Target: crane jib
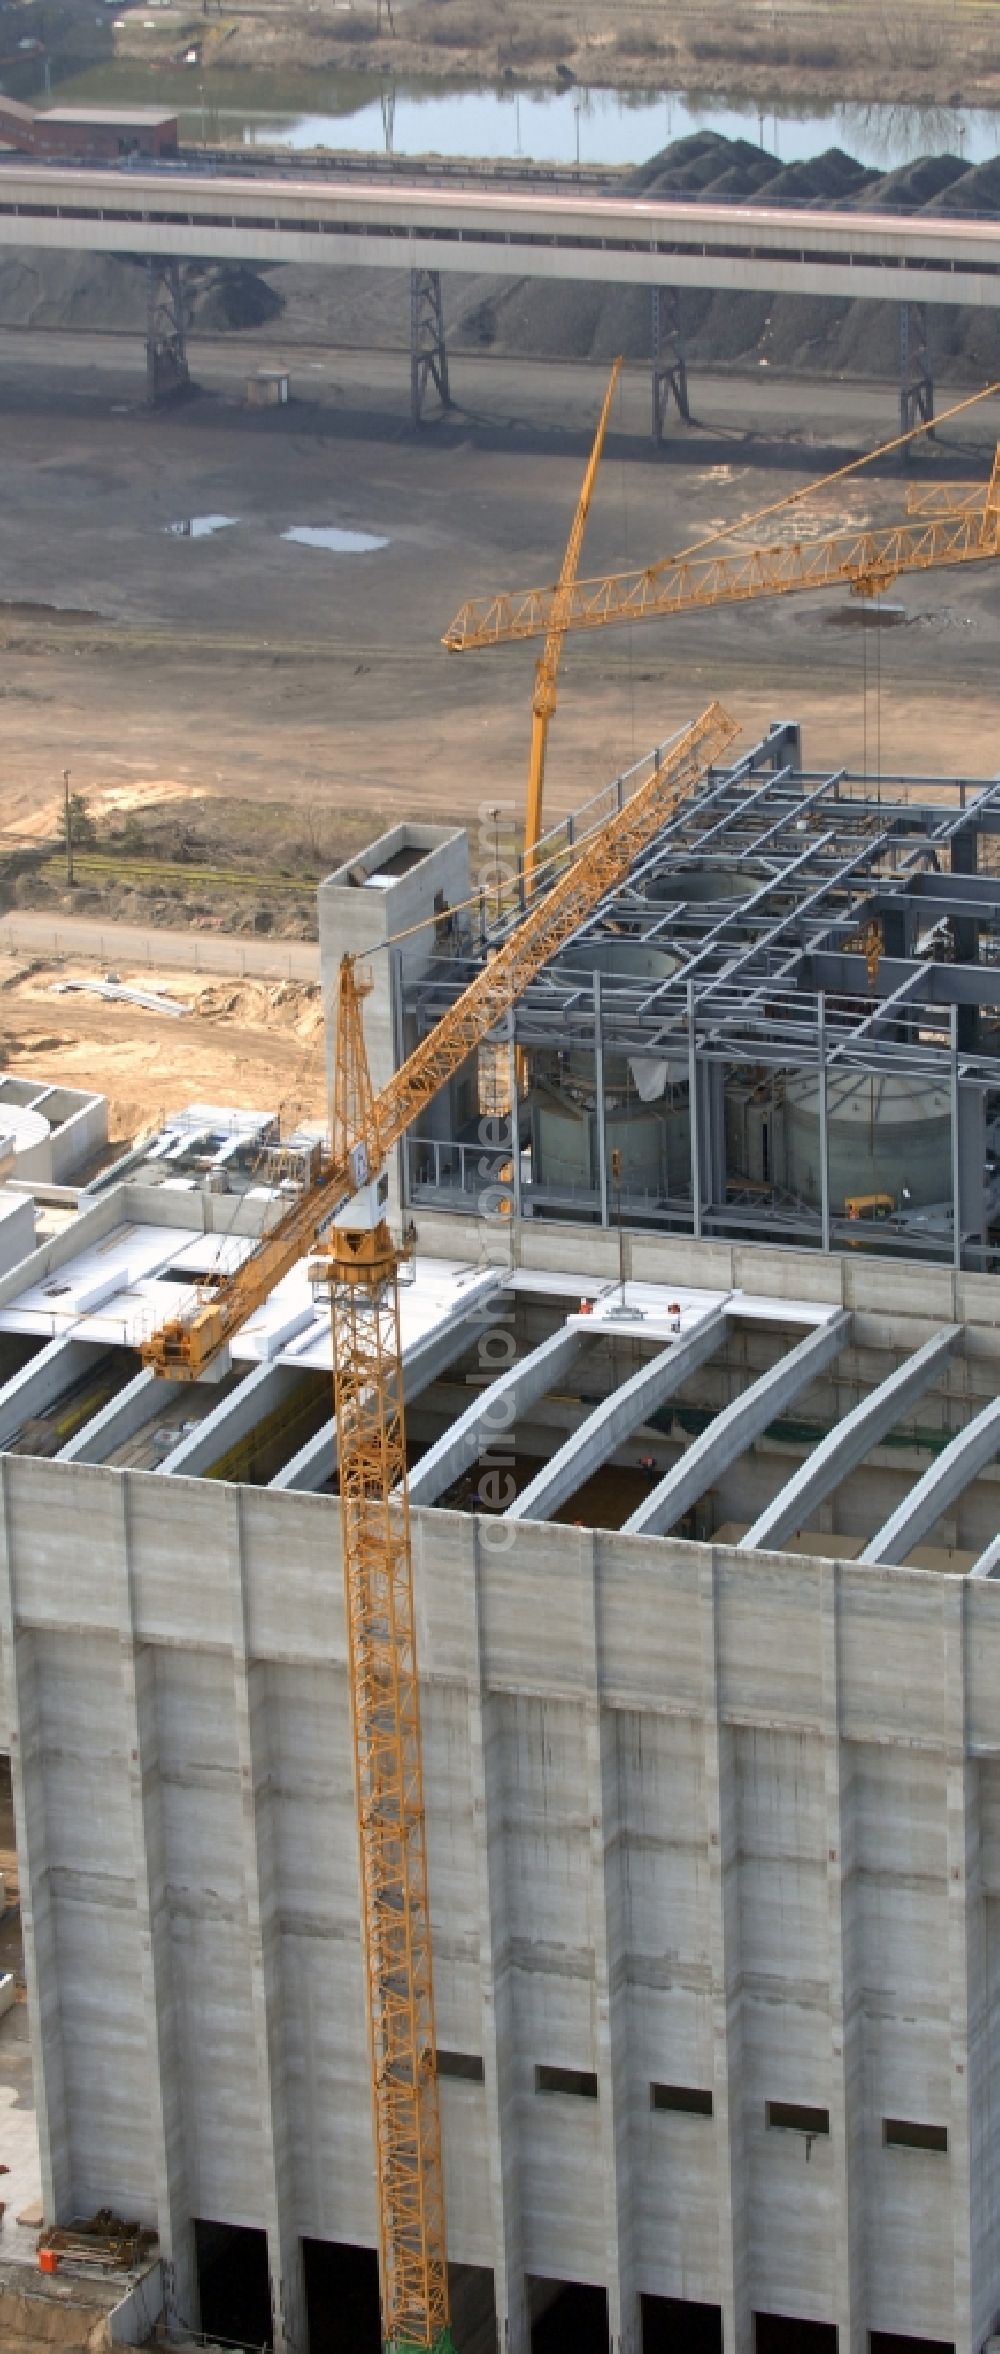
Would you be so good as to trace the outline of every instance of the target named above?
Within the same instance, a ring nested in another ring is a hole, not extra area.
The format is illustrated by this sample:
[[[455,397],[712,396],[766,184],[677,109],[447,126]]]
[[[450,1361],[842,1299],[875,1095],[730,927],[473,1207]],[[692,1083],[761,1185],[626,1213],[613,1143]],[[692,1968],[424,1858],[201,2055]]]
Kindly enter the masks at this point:
[[[174,1379],[195,1379],[313,1245],[353,1192],[348,1154],[361,1141],[368,1147],[368,1166],[378,1168],[418,1114],[506,1014],[532,978],[595,910],[605,893],[621,879],[701,774],[732,744],[740,729],[717,702],[658,755],[651,773],[627,803],[581,844],[578,856],[532,904],[509,938],[371,1103],[369,1135],[347,1139],[346,1146],[258,1244],[240,1268],[219,1282],[209,1299],[199,1299],[190,1318],[175,1317],[140,1346],[144,1366]]]

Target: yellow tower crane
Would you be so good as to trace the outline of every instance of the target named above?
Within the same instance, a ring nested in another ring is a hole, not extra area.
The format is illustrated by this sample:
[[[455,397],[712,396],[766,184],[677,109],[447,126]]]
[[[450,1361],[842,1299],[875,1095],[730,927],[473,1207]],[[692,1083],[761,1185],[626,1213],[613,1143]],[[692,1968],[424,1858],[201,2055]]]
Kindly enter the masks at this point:
[[[336,1035],[336,1106],[330,1153],[297,1199],[237,1271],[160,1328],[141,1349],[142,1361],[159,1375],[195,1380],[307,1251],[316,1251],[311,1273],[331,1302],[341,1524],[362,1901],[362,1937],[371,2068],[383,2339],[392,2354],[450,2346],[447,2252],[438,2094],[398,1295],[399,1254],[382,1213],[386,1156],[443,1085],[493,1032],[531,980],[621,880],[704,772],[730,745],[739,730],[717,703],[665,750],[626,806],[581,841],[572,863],[535,893],[526,913],[491,959],[378,1095],[372,1089],[361,1023],[362,982],[351,957],[341,962]]]
[[[615,358],[554,595],[543,651],[535,664],[523,870],[529,887],[534,874],[537,847],[542,831],[544,776],[548,731],[557,706],[557,682],[566,630],[563,613],[577,579],[582,546],[613,403],[623,364],[621,356]]]
[[[903,574],[994,558],[1000,553],[1000,445],[989,478],[982,486],[959,485],[918,492],[907,520],[787,543],[712,554],[685,551],[642,568],[577,581],[568,591],[552,585],[465,602],[441,641],[449,651],[463,651],[530,639],[549,631],[557,615],[560,632],[591,629],[839,585],[858,595],[879,595]],[[810,496],[807,489],[778,504],[783,508]]]

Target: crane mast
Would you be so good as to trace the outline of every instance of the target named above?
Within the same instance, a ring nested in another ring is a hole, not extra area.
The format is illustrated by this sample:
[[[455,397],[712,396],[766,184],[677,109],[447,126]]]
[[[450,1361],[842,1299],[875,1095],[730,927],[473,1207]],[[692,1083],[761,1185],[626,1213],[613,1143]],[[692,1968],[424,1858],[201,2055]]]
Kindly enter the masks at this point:
[[[340,963],[334,1120],[327,1166],[242,1265],[184,1318],[173,1318],[142,1346],[143,1361],[158,1373],[193,1380],[309,1247],[316,1251],[310,1276],[331,1302],[342,1547],[362,1908],[362,1938],[371,2075],[383,2333],[387,2354],[451,2354],[441,2135],[437,2079],[419,1697],[407,1475],[398,1281],[399,1257],[381,1209],[385,1155],[453,1072],[484,1042],[536,972],[596,909],[739,730],[717,703],[660,754],[629,802],[584,840],[573,863],[537,895],[509,936],[378,1095],[373,1092],[363,1036],[361,983],[353,958]]]
[[[331,1303],[341,1530],[351,1703],[378,2218],[382,2331],[386,2349],[449,2349],[450,2337],[445,2213],[435,2038],[418,1677],[415,1636],[398,1289],[399,1256],[381,1211],[377,1168],[328,1231],[309,1274]],[[368,1169],[365,1139],[373,1137],[372,1092],[360,1007],[366,989],[346,956],[341,963],[337,1015],[334,1159]]]
[[[542,653],[536,663],[532,705],[532,721],[525,831],[524,870],[529,886],[534,876],[536,853],[542,830],[545,763],[549,728],[557,706],[557,682],[565,635],[561,612],[578,574],[584,534],[595,487],[614,397],[623,365],[620,355],[613,363],[609,381],[562,564],[550,623]]]

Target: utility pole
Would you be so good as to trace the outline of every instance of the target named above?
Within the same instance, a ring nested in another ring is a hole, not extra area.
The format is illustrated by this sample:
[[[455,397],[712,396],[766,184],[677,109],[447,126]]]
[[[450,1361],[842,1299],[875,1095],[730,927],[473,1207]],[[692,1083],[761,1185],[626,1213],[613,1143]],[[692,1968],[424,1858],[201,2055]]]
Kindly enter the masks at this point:
[[[623,1158],[621,1149],[613,1146],[610,1158],[612,1183],[615,1190],[616,1204],[616,1218],[618,1230],[619,1286],[622,1307],[625,1302],[625,1263],[621,1189],[623,1170]]]
[[[74,887],[72,828],[70,797],[70,770],[63,771],[64,795],[64,815],[66,858],[66,881],[69,888]]]

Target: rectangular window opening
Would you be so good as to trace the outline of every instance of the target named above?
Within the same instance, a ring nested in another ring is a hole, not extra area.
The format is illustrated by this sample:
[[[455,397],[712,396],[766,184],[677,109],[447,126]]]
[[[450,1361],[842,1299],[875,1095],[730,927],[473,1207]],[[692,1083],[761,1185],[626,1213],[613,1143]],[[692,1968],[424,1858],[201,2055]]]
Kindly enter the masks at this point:
[[[768,2101],[765,2105],[767,2126],[770,2130],[776,2128],[796,2131],[811,2136],[828,2135],[830,2130],[828,2109],[781,2101]]]
[[[650,2105],[653,2110],[688,2114],[712,2118],[714,2105],[712,2091],[700,2088],[653,2082],[650,2086]]]
[[[555,2066],[540,2064],[535,2067],[535,2089],[537,2093],[562,2094],[596,2101],[598,2097],[598,2083],[596,2073],[576,2070]]]
[[[481,2056],[463,2052],[438,2049],[436,2057],[436,2071],[439,2079],[452,2079],[482,2084],[484,2080],[484,2062]]]
[[[883,2118],[883,2142],[885,2146],[921,2149],[941,2153],[948,2153],[948,2127],[923,2122],[901,2119]]]

